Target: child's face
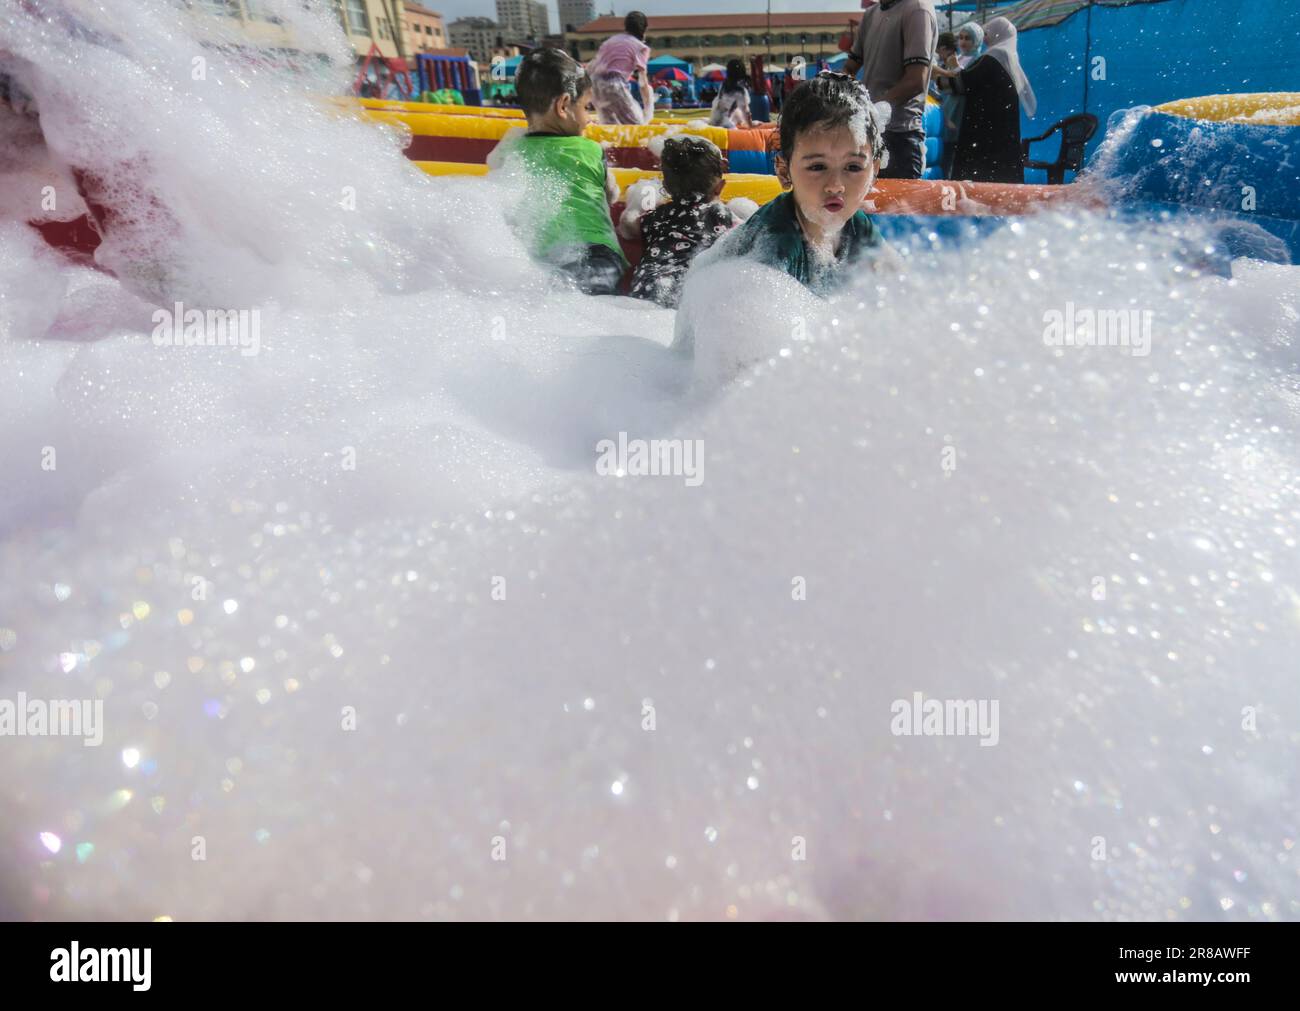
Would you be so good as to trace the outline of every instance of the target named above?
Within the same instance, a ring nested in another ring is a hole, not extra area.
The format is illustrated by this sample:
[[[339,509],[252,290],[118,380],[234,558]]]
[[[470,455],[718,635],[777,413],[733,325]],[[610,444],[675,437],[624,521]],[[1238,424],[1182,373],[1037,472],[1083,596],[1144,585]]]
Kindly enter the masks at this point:
[[[878,163],[872,159],[870,147],[857,141],[848,125],[825,129],[810,129],[798,135],[788,163],[779,156],[777,160],[777,173],[783,186],[792,188],[797,207],[804,221],[825,234],[837,232],[860,209],[876,178]]]
[[[559,131],[572,136],[581,135],[589,124],[595,121],[596,112],[593,99],[593,91],[589,88],[579,94],[576,100],[570,100],[567,95],[562,95],[553,105],[554,117]]]
[[[946,46],[941,46],[937,48],[937,52],[942,62],[946,62],[957,54],[953,48]]]

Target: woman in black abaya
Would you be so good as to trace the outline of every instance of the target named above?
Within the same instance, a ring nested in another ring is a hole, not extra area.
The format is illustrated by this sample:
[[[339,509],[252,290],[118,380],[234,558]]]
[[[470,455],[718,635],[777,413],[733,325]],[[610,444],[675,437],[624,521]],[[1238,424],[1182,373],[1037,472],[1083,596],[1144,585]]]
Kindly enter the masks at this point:
[[[965,96],[965,105],[952,170],[952,179],[985,182],[1023,183],[1020,141],[1020,111],[1022,107],[1031,118],[1036,112],[1036,98],[1018,60],[1016,28],[1005,18],[994,18],[985,25],[985,41],[989,49],[965,69],[953,72],[937,67],[933,73],[952,79],[957,93]]]

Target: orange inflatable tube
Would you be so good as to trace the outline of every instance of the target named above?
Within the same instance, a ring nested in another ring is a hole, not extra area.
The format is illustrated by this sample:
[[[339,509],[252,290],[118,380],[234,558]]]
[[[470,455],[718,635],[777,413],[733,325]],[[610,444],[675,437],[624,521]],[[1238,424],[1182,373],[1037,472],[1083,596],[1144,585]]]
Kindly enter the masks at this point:
[[[988,216],[1013,216],[1037,212],[1057,207],[1103,207],[1106,203],[1089,187],[1078,183],[1061,186],[978,182],[945,179],[929,180],[878,179],[868,199],[870,212],[886,214]]]

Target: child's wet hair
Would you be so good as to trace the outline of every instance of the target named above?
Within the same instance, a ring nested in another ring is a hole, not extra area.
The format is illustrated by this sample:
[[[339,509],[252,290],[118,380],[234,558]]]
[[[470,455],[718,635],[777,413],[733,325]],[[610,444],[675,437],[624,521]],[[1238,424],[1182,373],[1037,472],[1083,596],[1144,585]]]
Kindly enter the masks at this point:
[[[648,25],[648,19],[642,11],[633,10],[624,17],[624,31],[640,40],[644,40]]]
[[[884,149],[883,124],[879,123],[867,89],[855,79],[845,74],[824,72],[798,86],[790,95],[782,108],[779,131],[781,155],[788,161],[792,158],[797,137],[812,129],[824,130],[845,127],[851,129],[863,145],[869,147],[873,158],[879,158]]]
[[[955,34],[951,32],[945,31],[938,35],[936,43],[936,50],[946,49],[957,50],[957,39]]]
[[[689,134],[671,137],[665,140],[660,158],[665,191],[675,200],[698,194],[711,195],[714,188],[723,175],[724,167],[720,150],[705,138]]]
[[[555,100],[566,94],[574,103],[591,85],[585,69],[564,51],[543,47],[530,53],[520,63],[516,78],[516,92],[519,105],[527,115],[546,116]]]

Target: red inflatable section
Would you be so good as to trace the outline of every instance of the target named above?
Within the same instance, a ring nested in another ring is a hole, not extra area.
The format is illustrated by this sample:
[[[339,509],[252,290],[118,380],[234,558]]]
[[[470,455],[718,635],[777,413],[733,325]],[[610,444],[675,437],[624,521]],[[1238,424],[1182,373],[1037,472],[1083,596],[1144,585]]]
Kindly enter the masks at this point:
[[[48,245],[60,251],[72,261],[85,266],[94,266],[93,255],[101,240],[100,234],[95,228],[88,215],[84,215],[71,221],[32,221],[28,223],[40,233]]]

